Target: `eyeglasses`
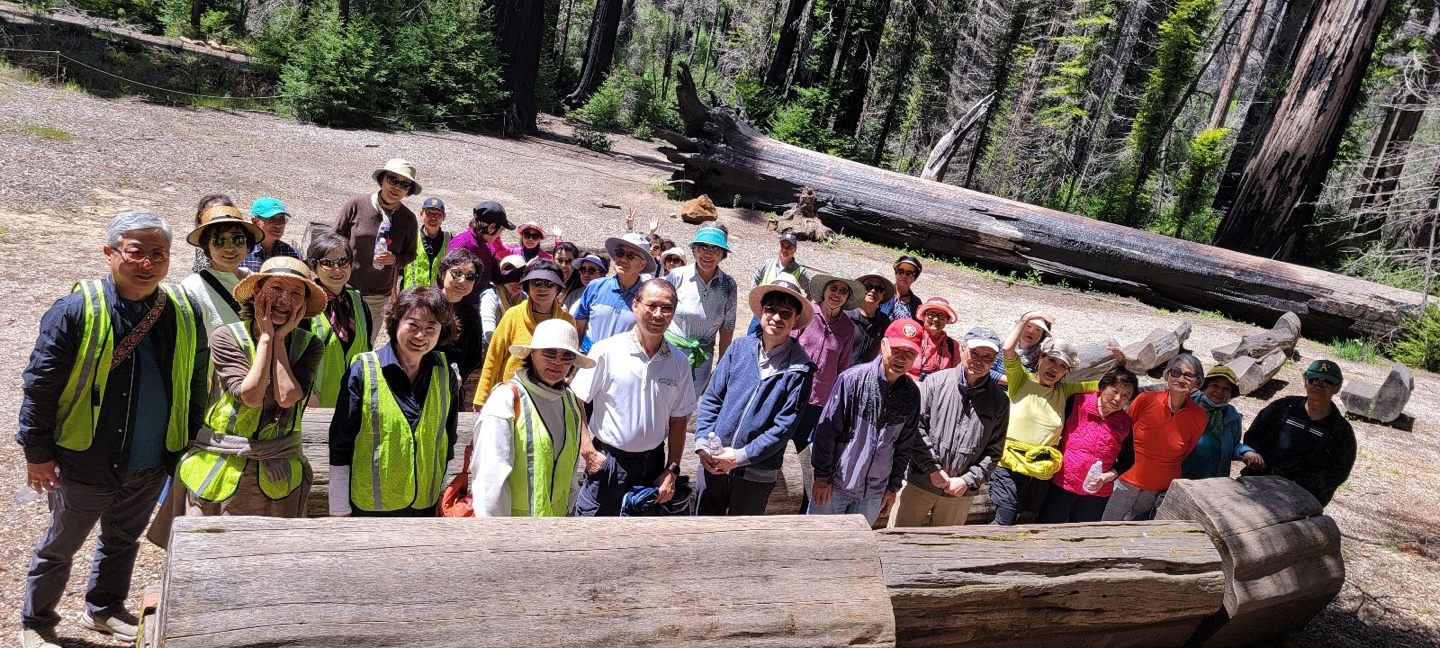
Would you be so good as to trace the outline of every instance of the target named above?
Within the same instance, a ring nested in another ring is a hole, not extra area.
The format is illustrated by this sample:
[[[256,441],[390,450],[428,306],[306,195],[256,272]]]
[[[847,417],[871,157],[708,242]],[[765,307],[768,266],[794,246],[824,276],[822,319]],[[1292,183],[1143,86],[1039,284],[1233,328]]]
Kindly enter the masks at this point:
[[[702,253],[719,253],[723,252],[723,248],[709,244],[697,243],[692,246],[692,248],[697,254]]]
[[[258,220],[262,222],[268,222],[278,224],[284,224],[288,223],[288,215],[281,213],[282,214],[277,214],[267,218],[259,218]]]
[[[1307,384],[1313,386],[1323,386],[1332,387],[1338,384],[1322,377],[1313,377],[1305,379]]]
[[[647,302],[640,304],[641,308],[649,312],[664,315],[669,315],[675,313],[675,306],[671,304],[662,302]]]
[[[351,264],[352,260],[346,257],[332,259],[326,258],[319,259],[314,262],[316,266],[322,267],[328,269],[341,269],[348,268]]]
[[[617,250],[614,256],[616,259],[629,260],[639,260],[644,258],[643,254],[632,250],[622,249],[621,250]]]
[[[604,273],[603,269],[588,265],[584,265],[577,271],[583,276],[597,276]]]
[[[558,289],[561,285],[552,281],[543,279],[534,279],[527,282],[529,289]]]
[[[543,238],[543,234],[535,230],[527,230],[521,234],[522,238],[529,240],[538,240]]]
[[[1166,374],[1170,379],[1177,380],[1183,380],[1191,382],[1197,381],[1199,378],[1196,374],[1185,372],[1178,369],[1172,369]]]
[[[850,290],[847,285],[840,283],[831,283],[825,287],[825,292],[834,292],[848,297],[850,294]]]
[[[386,174],[385,177],[386,182],[396,187],[407,190],[413,187],[413,182],[396,176],[394,175]]]
[[[147,262],[153,265],[156,265],[167,262],[170,256],[168,251],[156,251],[146,254],[138,250],[111,249],[119,255],[126,262],[134,264],[141,264]]]
[[[864,284],[864,289],[867,293],[870,292],[878,292],[882,294],[886,292],[885,286],[877,284]]]
[[[546,361],[554,361],[558,360],[565,363],[573,363],[577,357],[576,353],[569,351],[564,351],[556,349],[541,349],[537,351]]]
[[[762,310],[765,315],[772,315],[777,316],[784,320],[789,320],[796,315],[796,311],[786,308],[779,308],[772,306],[762,306]]]
[[[473,282],[477,280],[479,276],[479,274],[475,272],[465,272],[457,268],[451,268],[448,272],[451,278],[464,282]]]
[[[922,316],[926,320],[936,319],[949,321],[949,316],[945,312],[938,310],[929,310]]]
[[[222,236],[212,236],[209,240],[210,244],[217,248],[225,248],[231,246],[238,248],[243,248],[248,247],[248,239],[243,235],[237,234],[228,237]]]
[[[910,270],[896,269],[895,273],[897,277],[903,276],[910,277],[918,277],[919,273],[918,271]]]

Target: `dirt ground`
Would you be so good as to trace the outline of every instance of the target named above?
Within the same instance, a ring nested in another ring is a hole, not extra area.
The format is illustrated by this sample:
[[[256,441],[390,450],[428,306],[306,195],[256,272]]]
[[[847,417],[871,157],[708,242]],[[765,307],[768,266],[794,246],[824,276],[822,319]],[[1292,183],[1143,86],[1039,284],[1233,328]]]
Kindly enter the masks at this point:
[[[426,195],[441,196],[451,207],[446,229],[464,228],[470,205],[486,199],[503,203],[516,222],[535,220],[583,246],[596,246],[623,227],[623,210],[601,205],[635,208],[641,224],[657,218],[661,233],[686,243],[696,228],[670,216],[680,208],[659,190],[673,169],[652,143],[617,137],[615,154],[596,154],[566,143],[564,124],[546,124],[552,135],[520,141],[444,132],[390,133],[325,129],[257,113],[168,107],[131,100],[111,101],[0,75],[0,295],[0,345],[13,350],[0,356],[0,432],[13,437],[24,368],[42,313],[77,280],[102,275],[102,224],[117,211],[137,209],[161,213],[181,233],[189,231],[195,202],[203,193],[226,192],[245,206],[261,194],[281,198],[294,216],[287,238],[298,244],[306,221],[327,222],[348,195],[374,190],[369,174],[391,156],[416,162]],[[1440,638],[1439,524],[1434,504],[1440,449],[1436,439],[1437,376],[1417,373],[1411,430],[1355,422],[1361,452],[1354,472],[1328,509],[1344,533],[1348,585],[1326,613],[1285,642],[1295,646],[1431,646]],[[1164,312],[1121,297],[1026,285],[932,261],[915,287],[920,295],[945,295],[961,314],[955,335],[978,323],[1005,330],[1018,314],[1041,306],[1057,314],[1060,334],[1080,342],[1117,338],[1124,344],[1187,319],[1195,327],[1188,345],[1200,357],[1256,327],[1207,316]],[[0,605],[9,612],[2,641],[13,641],[22,585],[30,554],[47,521],[43,506],[18,507],[6,498],[0,505]],[[757,214],[721,209],[735,251],[722,267],[748,285],[753,269],[774,253],[774,238]],[[802,244],[800,260],[811,267],[859,272],[887,267],[896,252],[848,238],[832,246]],[[0,488],[13,489],[23,482],[23,456],[14,443],[0,443]],[[163,554],[146,544],[135,578],[135,593],[160,580]],[[81,611],[88,546],[63,601],[62,613],[73,621]],[[1270,397],[1301,393],[1298,368],[1291,364],[1265,392]],[[178,235],[169,279],[177,282],[189,272],[192,253]],[[69,623],[60,627],[70,646],[115,645]],[[1341,362],[1348,378],[1379,382],[1389,367]],[[1266,402],[1242,397],[1236,404],[1248,421]],[[1305,340],[1299,349],[1306,362],[1325,353],[1325,347]]]

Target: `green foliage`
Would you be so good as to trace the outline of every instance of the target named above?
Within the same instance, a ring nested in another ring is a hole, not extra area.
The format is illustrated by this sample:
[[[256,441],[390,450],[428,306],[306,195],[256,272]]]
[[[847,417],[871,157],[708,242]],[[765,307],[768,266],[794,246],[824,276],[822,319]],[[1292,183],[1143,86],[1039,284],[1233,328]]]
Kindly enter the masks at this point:
[[[500,99],[497,59],[489,14],[467,0],[444,0],[399,13],[391,6],[364,0],[352,3],[350,25],[342,25],[333,2],[327,1],[311,7],[307,15],[295,9],[272,21],[257,48],[266,66],[279,70],[281,93],[289,96],[289,107],[298,118],[332,126],[473,126],[482,122]]]
[[[1440,371],[1440,310],[1432,303],[1427,308],[1422,318],[1408,322],[1402,329],[1400,338],[1392,350],[1393,359],[1415,369],[1421,369],[1432,372]]]
[[[1375,364],[1380,364],[1386,361],[1379,347],[1374,341],[1360,338],[1338,340],[1328,343],[1329,356],[1342,360]]]
[[[49,127],[28,125],[24,127],[25,131],[33,135],[49,140],[67,140],[72,139],[74,135],[66,131]]]
[[[574,126],[574,135],[579,146],[601,153],[608,153],[612,150],[613,142],[603,130],[597,128],[585,121],[583,116],[572,114],[566,117]]]
[[[590,127],[605,131],[618,131],[624,123],[622,116],[628,82],[626,73],[621,72],[611,75],[579,110]]]
[[[854,159],[861,154],[855,138],[837,134],[825,127],[821,118],[828,110],[830,102],[828,90],[824,87],[805,88],[796,87],[797,98],[780,106],[772,115],[769,128],[771,137],[790,144],[833,155]]]
[[[636,75],[622,70],[611,74],[596,93],[579,109],[567,115],[567,119],[573,122],[579,119],[592,129],[607,132],[628,132],[647,135],[653,130],[659,128],[679,130],[683,127],[679,115],[667,99],[661,95],[662,85],[660,80],[647,76]]]
[[[1228,129],[1206,129],[1191,142],[1188,159],[1175,181],[1176,191],[1175,201],[1166,215],[1161,232],[1175,237],[1193,241],[1209,242],[1221,216],[1212,212],[1210,206],[1218,185],[1218,174],[1226,161],[1229,147],[1227,141]]]

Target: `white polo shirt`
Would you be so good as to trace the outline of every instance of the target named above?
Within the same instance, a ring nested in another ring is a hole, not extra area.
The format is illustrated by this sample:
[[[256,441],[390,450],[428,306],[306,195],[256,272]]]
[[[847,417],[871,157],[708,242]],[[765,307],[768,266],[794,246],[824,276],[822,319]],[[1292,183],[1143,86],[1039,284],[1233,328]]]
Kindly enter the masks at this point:
[[[661,446],[668,436],[670,417],[687,417],[697,409],[691,370],[686,356],[668,342],[663,342],[654,357],[648,357],[640,346],[636,332],[632,330],[595,342],[588,355],[597,364],[592,369],[579,369],[570,387],[580,399],[592,403],[593,413],[589,424],[592,436],[606,444],[626,452],[646,452]]]

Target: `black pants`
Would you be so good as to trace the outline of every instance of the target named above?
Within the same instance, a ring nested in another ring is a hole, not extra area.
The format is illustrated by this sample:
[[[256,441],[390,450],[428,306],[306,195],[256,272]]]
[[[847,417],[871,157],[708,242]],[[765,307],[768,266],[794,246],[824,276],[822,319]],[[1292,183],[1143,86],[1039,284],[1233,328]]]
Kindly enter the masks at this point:
[[[794,433],[792,440],[797,453],[805,449],[810,443],[815,429],[823,412],[823,405],[812,405],[807,403],[802,408],[794,428]]]
[[[1003,467],[996,467],[992,473],[989,494],[990,500],[997,507],[993,525],[1013,525],[1022,513],[1037,511],[1045,497],[1051,482],[1012,472]]]
[[[1036,521],[1043,524],[1063,523],[1096,522],[1100,521],[1110,496],[1099,496],[1075,493],[1051,484]]]
[[[606,456],[605,461],[595,473],[587,475],[582,481],[575,505],[575,516],[580,517],[606,516],[619,517],[624,496],[635,486],[651,486],[659,478],[665,467],[665,447],[663,443],[655,449],[637,453],[623,451],[608,445],[597,439],[593,439],[594,448]]]
[[[718,475],[704,472],[702,467],[700,499],[698,509],[698,515],[741,516],[763,515],[767,506],[769,497],[775,486],[775,482],[755,482],[733,477],[727,474]]]

